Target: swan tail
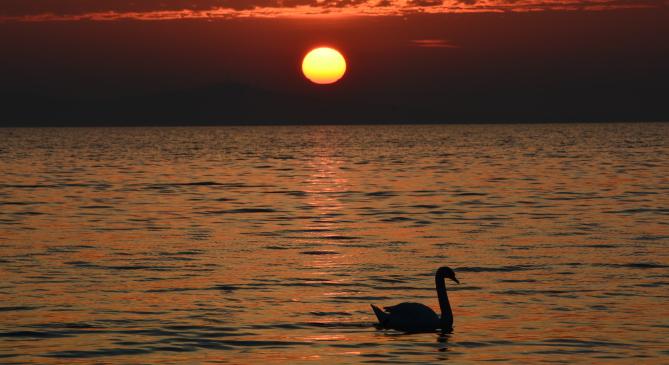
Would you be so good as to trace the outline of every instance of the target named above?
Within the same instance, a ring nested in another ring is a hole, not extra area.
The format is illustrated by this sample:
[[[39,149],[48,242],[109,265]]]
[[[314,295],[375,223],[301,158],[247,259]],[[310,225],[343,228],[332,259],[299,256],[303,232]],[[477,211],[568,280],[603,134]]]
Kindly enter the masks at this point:
[[[378,307],[372,304],[371,306],[379,322],[380,327],[384,327],[387,321],[388,321],[389,315],[381,309]]]

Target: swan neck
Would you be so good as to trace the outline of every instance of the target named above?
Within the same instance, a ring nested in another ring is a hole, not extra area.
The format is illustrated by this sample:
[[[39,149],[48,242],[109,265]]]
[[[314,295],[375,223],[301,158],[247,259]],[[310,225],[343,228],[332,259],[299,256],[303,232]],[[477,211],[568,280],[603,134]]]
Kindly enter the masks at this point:
[[[453,316],[449,300],[445,283],[443,275],[436,275],[435,280],[439,304],[441,312],[441,317],[442,329],[448,329],[452,328],[453,322]]]

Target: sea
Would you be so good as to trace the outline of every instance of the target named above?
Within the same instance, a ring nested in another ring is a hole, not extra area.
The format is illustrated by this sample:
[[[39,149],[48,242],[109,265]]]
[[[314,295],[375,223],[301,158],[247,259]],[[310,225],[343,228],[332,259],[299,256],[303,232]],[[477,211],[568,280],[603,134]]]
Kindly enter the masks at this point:
[[[0,128],[0,364],[354,364],[669,364],[669,123],[567,124],[246,126],[150,128]],[[419,302],[439,310],[434,283],[435,270],[443,265],[453,268],[461,284],[446,283],[455,319],[453,332],[407,333],[377,329],[370,305],[387,306],[403,302]]]

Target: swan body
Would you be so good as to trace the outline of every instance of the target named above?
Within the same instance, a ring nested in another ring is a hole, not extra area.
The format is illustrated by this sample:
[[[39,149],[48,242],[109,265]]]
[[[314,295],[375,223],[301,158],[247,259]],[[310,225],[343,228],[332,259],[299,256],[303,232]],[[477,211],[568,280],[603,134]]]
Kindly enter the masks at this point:
[[[445,267],[440,267],[435,275],[435,283],[441,311],[441,317],[432,309],[424,304],[408,302],[402,303],[393,306],[385,307],[383,311],[375,305],[371,305],[374,312],[379,322],[378,327],[385,329],[393,329],[405,332],[427,332],[439,329],[443,331],[452,331],[453,317],[445,286],[444,279],[447,278],[459,283],[452,269]]]
[[[408,302],[389,307],[384,307],[384,311],[373,305],[371,305],[379,321],[380,328],[396,329],[405,332],[418,332],[433,331],[440,328],[440,318],[434,310],[420,303],[410,303]]]

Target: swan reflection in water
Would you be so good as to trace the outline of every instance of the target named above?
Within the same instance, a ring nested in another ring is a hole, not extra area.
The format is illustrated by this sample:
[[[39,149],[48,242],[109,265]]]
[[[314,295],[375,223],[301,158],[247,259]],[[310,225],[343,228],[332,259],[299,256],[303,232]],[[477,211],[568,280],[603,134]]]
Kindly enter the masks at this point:
[[[393,329],[405,332],[415,333],[418,332],[431,332],[439,329],[443,332],[451,332],[453,328],[453,315],[450,304],[445,283],[445,278],[448,278],[459,284],[459,280],[456,278],[455,273],[451,268],[445,266],[439,268],[435,275],[435,282],[438,299],[441,312],[441,316],[437,315],[434,310],[424,304],[418,303],[407,302],[388,307],[384,307],[384,311],[372,304],[371,306],[379,321],[377,327],[384,329]]]

